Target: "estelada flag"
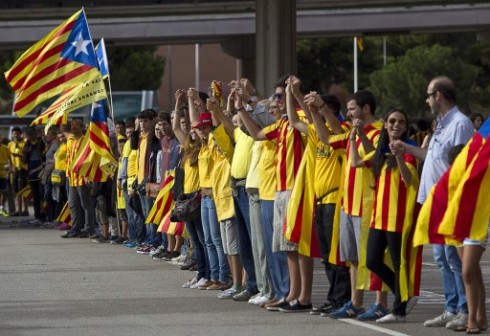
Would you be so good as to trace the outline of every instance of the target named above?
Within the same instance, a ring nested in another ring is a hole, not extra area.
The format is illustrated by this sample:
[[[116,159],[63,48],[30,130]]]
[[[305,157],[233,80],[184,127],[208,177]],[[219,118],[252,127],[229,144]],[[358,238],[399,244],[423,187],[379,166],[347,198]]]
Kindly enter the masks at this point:
[[[433,244],[457,244],[453,239],[451,229],[443,229],[444,234],[441,233],[439,228],[448,209],[451,200],[453,199],[465,173],[480,150],[483,146],[484,140],[480,133],[476,133],[463,149],[457,157],[455,161],[431,189],[429,194],[420,211],[417,221],[414,237],[414,242],[415,246],[432,243]],[[455,206],[462,207],[470,206],[465,199],[464,204],[454,204]]]
[[[84,11],[81,9],[26,51],[5,74],[5,78],[14,90],[16,97],[13,109],[16,114],[21,117],[29,113],[40,103],[61,93],[68,88],[72,87],[84,82],[94,74],[99,72],[97,60]]]
[[[165,179],[162,187],[159,192],[155,201],[145,221],[146,224],[159,224],[167,213],[169,213],[173,205],[173,199],[172,195],[171,190],[174,184],[174,176],[170,173]]]

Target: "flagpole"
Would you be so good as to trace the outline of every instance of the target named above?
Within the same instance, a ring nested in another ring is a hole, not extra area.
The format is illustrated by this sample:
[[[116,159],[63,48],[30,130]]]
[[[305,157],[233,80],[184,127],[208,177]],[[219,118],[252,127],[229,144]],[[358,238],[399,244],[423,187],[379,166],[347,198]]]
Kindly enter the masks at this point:
[[[353,42],[354,54],[354,93],[358,91],[358,63],[357,40],[357,36],[354,36]]]

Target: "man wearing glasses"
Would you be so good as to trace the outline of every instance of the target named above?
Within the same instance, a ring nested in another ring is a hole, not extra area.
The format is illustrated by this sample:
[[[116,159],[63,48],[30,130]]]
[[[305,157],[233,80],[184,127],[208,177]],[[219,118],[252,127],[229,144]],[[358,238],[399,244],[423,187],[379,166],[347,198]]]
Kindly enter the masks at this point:
[[[401,142],[398,143],[408,153],[412,154],[425,161],[423,168],[417,202],[423,204],[426,200],[432,187],[449,167],[448,156],[450,149],[457,145],[466,144],[473,135],[473,128],[470,119],[461,112],[455,104],[456,98],[456,90],[452,80],[444,76],[437,76],[428,84],[426,102],[429,106],[433,115],[437,117],[437,126],[427,149],[411,146]],[[425,321],[424,326],[429,327],[444,327],[454,329],[465,326],[468,318],[468,310],[464,284],[462,278],[462,268],[460,259],[454,246],[433,244],[434,258],[441,271],[445,301],[445,310],[441,315],[429,320]]]

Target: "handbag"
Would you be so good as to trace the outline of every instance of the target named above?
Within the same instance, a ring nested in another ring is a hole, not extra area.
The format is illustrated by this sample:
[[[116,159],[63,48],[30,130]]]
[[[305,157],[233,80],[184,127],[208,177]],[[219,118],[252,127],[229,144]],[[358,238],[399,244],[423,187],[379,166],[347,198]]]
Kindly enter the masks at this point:
[[[51,184],[54,186],[64,186],[66,182],[66,174],[64,170],[56,170],[56,169],[52,171],[50,178]]]
[[[145,185],[146,195],[147,197],[152,198],[156,198],[161,188],[161,187],[160,183],[146,183]]]
[[[187,195],[183,194],[175,201],[175,205],[171,212],[170,220],[173,222],[178,222],[185,221],[189,222],[200,218],[201,214],[201,191],[191,195]]]

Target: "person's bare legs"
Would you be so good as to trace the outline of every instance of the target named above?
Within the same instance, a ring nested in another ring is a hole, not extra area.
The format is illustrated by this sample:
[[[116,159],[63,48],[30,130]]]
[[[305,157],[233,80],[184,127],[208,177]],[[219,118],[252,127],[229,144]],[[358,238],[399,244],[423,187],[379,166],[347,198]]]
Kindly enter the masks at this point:
[[[123,219],[122,221],[121,219],[121,238],[126,239],[128,239],[128,221]]]
[[[465,286],[466,295],[468,307],[468,316],[467,329],[486,329],[488,325],[486,314],[485,293],[485,289],[480,264],[481,257],[484,251],[483,247],[479,245],[465,245],[457,250],[462,262],[462,275]]]
[[[385,308],[389,307],[388,306],[388,299],[387,301],[388,296],[388,292],[378,291],[376,291],[376,304],[383,306]]]
[[[184,240],[182,236],[176,236],[167,234],[167,237],[171,237],[170,236],[174,237],[175,241],[174,247],[173,251],[179,252],[180,253],[183,243]]]
[[[351,289],[351,300],[352,304],[355,308],[359,308],[363,306],[364,291],[362,290],[357,289],[358,266],[358,261],[351,261],[350,271]]]
[[[290,280],[290,289],[288,297],[286,299],[287,303],[299,298],[300,293],[301,285],[300,271],[299,268],[298,256],[298,252],[294,251],[288,251],[287,256],[289,272]]]
[[[300,293],[298,297],[299,304],[306,305],[311,304],[311,303],[313,276],[314,258],[305,256],[298,253],[298,259],[300,278]]]
[[[233,280],[233,285],[237,290],[241,290],[242,278],[242,270],[243,268],[238,254],[236,255],[228,255],[228,260],[230,267]]]
[[[173,252],[175,249],[176,245],[176,241],[175,236],[169,234],[165,234],[167,235],[168,244],[167,249],[168,252]]]

